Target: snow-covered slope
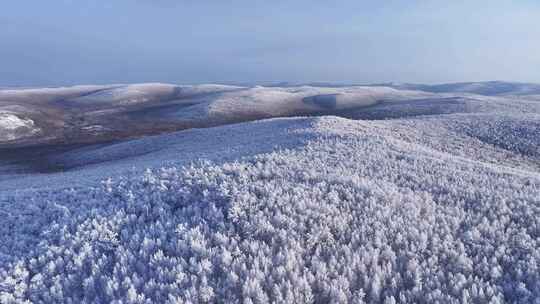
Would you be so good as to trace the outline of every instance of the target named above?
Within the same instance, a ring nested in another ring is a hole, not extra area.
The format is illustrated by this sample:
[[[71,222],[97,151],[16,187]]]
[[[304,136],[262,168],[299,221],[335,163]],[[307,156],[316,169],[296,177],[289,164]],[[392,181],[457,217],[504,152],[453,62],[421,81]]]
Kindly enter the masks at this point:
[[[114,87],[106,90],[102,90],[76,98],[68,100],[72,104],[83,104],[89,106],[103,105],[116,106],[128,106],[134,104],[140,104],[163,101],[166,101],[219,92],[226,92],[240,89],[241,87],[221,85],[214,85],[210,84],[204,85],[182,86],[169,84],[155,83],[143,83]]]
[[[282,88],[255,87],[249,89],[223,94],[192,107],[169,114],[180,119],[189,119],[201,121],[207,121],[211,124],[218,122],[235,122],[272,117],[289,116],[305,114],[327,113],[354,108],[360,108],[374,105],[383,100],[405,100],[425,98],[433,95],[425,93],[410,91],[401,91],[384,87],[355,87],[333,88],[300,87]]]
[[[179,85],[156,83],[96,86],[79,86],[60,88],[0,89],[0,112],[9,110],[12,114],[32,121],[36,130],[32,136],[18,136],[8,143],[0,141],[0,149],[46,144],[84,144],[113,141],[200,127],[206,127],[276,117],[307,115],[338,115],[351,118],[351,113],[359,113],[358,117],[369,118],[388,117],[386,110],[409,107],[409,113],[419,115],[445,114],[459,112],[467,113],[482,110],[473,108],[476,104],[499,99],[526,100],[536,101],[539,91],[536,85],[499,82],[463,83],[440,85],[387,84],[383,86],[333,86],[327,87],[303,85],[297,86],[244,87],[212,84],[200,85]],[[363,108],[368,111],[370,117],[364,117]],[[397,110],[395,117],[401,117],[402,110]],[[373,107],[385,112],[375,112]],[[480,94],[497,96],[484,96]]]
[[[197,98],[204,96],[241,89],[241,87],[208,84],[204,85],[178,85],[155,83],[96,86],[83,86],[48,88],[0,89],[0,111],[4,112],[8,111],[13,115],[32,121],[36,129],[41,129],[40,133],[34,132],[33,136],[18,136],[8,143],[0,142],[0,149],[24,146],[33,146],[45,144],[75,144],[101,142],[173,131],[191,127],[173,122],[160,122],[155,115],[149,120],[141,120],[141,113],[151,112],[156,114],[156,109],[163,109],[169,107],[179,108],[197,103]]]
[[[452,83],[428,85],[424,84],[392,83],[384,84],[384,85],[398,89],[417,90],[435,93],[469,93],[490,96],[494,96],[515,95],[519,96],[528,95],[540,94],[540,85],[538,84],[513,82],[495,81],[488,81],[484,82],[472,82]]]
[[[20,138],[9,145],[0,143],[0,148],[41,144],[45,142],[51,144],[74,144],[102,142],[162,133],[197,127],[205,127],[272,117],[331,114],[343,110],[370,106],[384,100],[408,100],[422,98],[441,98],[435,94],[394,89],[385,87],[354,87],[326,88],[305,86],[284,88],[276,87],[246,87],[219,85],[178,85],[156,83],[98,86],[79,86],[68,88],[22,89],[0,90],[0,109],[17,107],[15,114],[32,120],[37,128],[44,131],[33,138]]]
[[[18,116],[13,113],[5,111],[0,111],[0,142],[6,142],[16,140],[20,138],[27,137],[34,135],[39,132],[39,128],[34,127],[34,122],[30,119],[26,118],[22,118]]]
[[[36,88],[14,89],[0,89],[0,101],[5,102],[14,102],[37,103],[43,104],[47,102],[77,97],[82,95],[89,94],[115,87],[114,85],[110,86],[88,85],[84,85],[80,86],[65,87],[51,88]]]
[[[359,117],[394,118],[377,120],[352,120],[333,116],[272,119],[205,129],[196,129],[101,146],[90,146],[59,154],[49,161],[64,164],[66,172],[15,176],[0,183],[0,303],[14,302],[167,303],[241,302],[252,303],[465,303],[534,303],[540,300],[540,110],[539,102],[500,98],[454,97],[445,100],[425,98],[404,103],[388,100],[348,114]],[[254,88],[249,91],[220,94],[210,109],[223,109],[251,103],[279,102],[284,97],[304,101],[304,90]],[[347,104],[347,97],[328,98],[334,91],[315,92],[307,105]]]

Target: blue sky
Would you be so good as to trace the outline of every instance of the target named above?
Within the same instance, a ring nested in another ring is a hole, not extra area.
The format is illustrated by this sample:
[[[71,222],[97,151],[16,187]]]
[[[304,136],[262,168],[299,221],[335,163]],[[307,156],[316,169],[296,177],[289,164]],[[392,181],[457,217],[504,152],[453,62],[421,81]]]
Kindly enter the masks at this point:
[[[121,83],[155,81],[178,83],[288,81],[296,82],[325,81],[367,83],[395,81],[431,83],[461,81],[506,80],[540,82],[540,1],[459,1],[358,1],[258,1],[106,0],[5,0],[0,6],[0,85],[59,85],[85,83]]]

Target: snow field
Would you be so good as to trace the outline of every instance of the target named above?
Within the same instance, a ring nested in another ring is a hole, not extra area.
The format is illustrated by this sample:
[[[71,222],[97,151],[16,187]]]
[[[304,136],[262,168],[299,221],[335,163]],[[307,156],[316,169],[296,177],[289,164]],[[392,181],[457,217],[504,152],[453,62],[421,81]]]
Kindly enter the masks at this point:
[[[33,120],[26,118],[22,118],[10,112],[0,112],[0,142],[5,141],[10,141],[25,137],[31,136],[39,132],[39,128],[35,128]]]

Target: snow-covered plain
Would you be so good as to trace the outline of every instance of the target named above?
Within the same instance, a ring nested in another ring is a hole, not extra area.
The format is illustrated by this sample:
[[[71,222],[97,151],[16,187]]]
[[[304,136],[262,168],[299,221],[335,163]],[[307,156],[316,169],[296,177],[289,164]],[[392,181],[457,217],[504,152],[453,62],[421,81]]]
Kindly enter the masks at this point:
[[[341,108],[349,119],[334,116],[277,118],[204,129],[195,129],[106,145],[84,147],[56,155],[51,161],[64,164],[66,172],[18,175],[0,182],[0,302],[89,303],[422,303],[540,303],[540,102],[518,98],[457,95],[435,98],[417,92],[403,102],[389,98],[365,108]],[[305,100],[305,88],[253,88],[246,91],[220,93],[211,104],[200,103],[201,113],[215,113],[229,108],[237,112],[240,105],[278,103],[291,97],[321,107],[347,103],[346,93],[320,89]]]

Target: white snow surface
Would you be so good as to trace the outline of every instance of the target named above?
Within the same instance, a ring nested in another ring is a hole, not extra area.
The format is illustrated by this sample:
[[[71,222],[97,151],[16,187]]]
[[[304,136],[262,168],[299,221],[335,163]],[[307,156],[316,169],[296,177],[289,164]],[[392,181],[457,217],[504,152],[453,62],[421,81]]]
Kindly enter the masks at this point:
[[[57,157],[72,169],[62,173],[22,176],[0,182],[0,303],[256,303],[540,303],[540,107],[538,102],[499,98],[453,100],[444,106],[460,108],[454,112],[425,114],[426,102],[406,104],[386,104],[375,113],[395,118],[383,120],[351,120],[332,116],[277,118],[205,129],[195,129],[70,152]],[[243,105],[290,100],[295,108],[305,96],[322,95],[322,99],[308,100],[309,107],[347,106],[358,91],[338,92],[328,89],[295,88],[253,88],[249,93],[225,92],[209,109],[216,112],[235,107],[237,101]],[[392,100],[392,91],[376,89],[375,94]],[[346,94],[333,99],[327,94]]]
[[[188,85],[178,85],[162,83],[142,83],[140,84],[123,84],[101,85],[80,85],[68,87],[44,88],[26,88],[0,89],[0,102],[29,102],[41,104],[53,101],[61,101],[67,104],[89,104],[104,105],[104,104],[125,106],[126,105],[178,98],[184,98],[200,94],[223,92],[239,89],[243,87],[214,84]]]
[[[342,110],[350,108],[363,107],[373,105],[382,100],[405,100],[421,98],[425,98],[434,94],[421,92],[400,90],[384,87],[364,87],[326,88],[305,86],[288,88],[270,87],[257,87],[224,93],[207,100],[202,99],[200,103],[188,108],[183,108],[174,113],[168,115],[182,119],[206,120],[211,122],[232,121],[238,121],[264,118],[329,112]]]
[[[6,89],[0,90],[0,101],[20,102],[36,100],[40,102],[45,102],[53,100],[77,97],[84,94],[115,87],[114,85],[107,86],[93,85],[81,85],[77,86],[52,88],[39,88],[17,89]]]
[[[26,118],[22,118],[10,112],[4,112],[0,111],[0,142],[6,141],[10,141],[18,139],[25,137],[31,136],[39,132],[39,128],[35,127],[32,119]]]
[[[160,83],[143,83],[141,84],[133,84],[120,86],[98,91],[94,93],[71,99],[70,102],[74,103],[97,104],[101,104],[105,103],[115,105],[125,105],[145,103],[158,101],[162,99],[167,99],[171,100],[190,97],[196,95],[223,92],[239,89],[240,87],[214,84],[192,85],[185,85],[181,86],[177,85]]]

